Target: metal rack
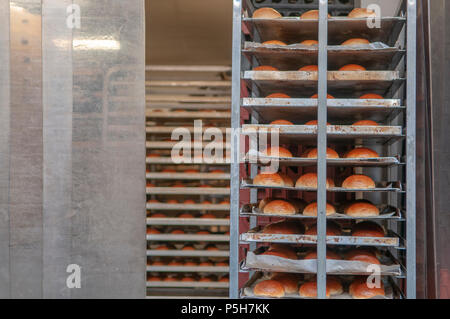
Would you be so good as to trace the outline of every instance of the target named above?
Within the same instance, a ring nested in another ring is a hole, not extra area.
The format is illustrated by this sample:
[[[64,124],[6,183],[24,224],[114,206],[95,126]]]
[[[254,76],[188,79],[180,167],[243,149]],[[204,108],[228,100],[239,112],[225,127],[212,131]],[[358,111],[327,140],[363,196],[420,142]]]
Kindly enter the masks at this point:
[[[210,163],[194,157],[195,151],[202,151],[213,143],[195,141],[187,146],[192,152],[192,161],[187,162],[188,158],[170,156],[174,145],[181,145],[179,141],[171,140],[171,133],[179,127],[193,135],[197,132],[194,126],[194,120],[202,120],[214,125],[225,136],[227,128],[230,124],[230,88],[232,83],[228,80],[231,67],[217,66],[147,66],[146,96],[147,106],[146,114],[147,182],[147,227],[154,232],[147,232],[147,275],[147,298],[176,298],[227,297],[229,284],[227,280],[229,249],[229,192],[229,162],[223,160]],[[229,144],[224,143],[223,148],[224,152],[230,148]],[[181,212],[193,215],[188,217],[178,216]],[[208,127],[203,127],[200,133],[204,133]],[[184,250],[183,246],[190,246],[190,250]],[[166,249],[158,249],[162,244]],[[212,244],[215,249],[208,249]],[[177,187],[171,187],[178,183]]]
[[[326,246],[378,246],[391,255],[402,269],[401,274],[382,276],[393,290],[393,298],[416,298],[415,217],[415,143],[416,103],[415,99],[416,81],[416,0],[404,0],[395,17],[381,17],[380,28],[368,28],[366,19],[351,19],[339,16],[353,9],[353,2],[346,7],[336,8],[328,5],[328,1],[319,0],[308,6],[301,1],[295,5],[282,0],[279,4],[266,1],[236,0],[234,4],[233,43],[232,128],[239,131],[232,141],[231,186],[230,298],[247,297],[245,292],[267,269],[251,269],[250,279],[243,283],[241,274],[250,270],[241,267],[245,260],[247,250],[252,251],[265,243],[313,244],[317,249],[317,263],[316,267],[318,298],[324,299],[327,273]],[[288,172],[299,171],[307,167],[318,168],[318,189],[263,187],[252,185],[251,179],[256,176],[264,161],[250,162],[246,155],[249,150],[244,138],[247,132],[267,131],[274,128],[279,130],[280,144],[298,145],[316,143],[318,150],[318,159],[280,158],[280,167]],[[317,219],[317,236],[295,235],[271,235],[259,233],[260,226],[269,218],[279,217],[260,213],[254,206],[258,200],[259,191],[287,194],[316,194],[318,205],[318,217],[303,218],[299,215],[283,216],[297,220]],[[395,213],[376,218],[389,230],[386,238],[360,238],[349,236],[326,236],[327,219],[340,219],[350,223],[356,221],[344,216],[326,216],[325,207],[328,198],[336,199],[338,195],[355,198],[368,198],[392,208]],[[351,174],[372,173],[381,181],[396,181],[392,183],[384,182],[374,190],[347,190],[340,187],[326,188],[326,176],[343,169],[350,169]],[[384,156],[375,161],[338,159],[326,159],[326,150],[328,142],[339,147],[365,145],[377,147]],[[343,48],[339,45],[342,41],[357,37],[367,38],[372,42],[383,42],[385,46],[378,47],[374,45],[363,48]],[[278,19],[252,19],[252,12],[258,7],[273,7],[285,16]],[[317,39],[320,45],[313,47],[294,45],[283,46],[259,44],[265,41],[277,39],[292,44],[308,39]],[[339,67],[350,63],[365,65],[368,71],[344,72],[336,71]],[[310,9],[319,9],[319,21],[297,19],[299,14]],[[355,127],[350,124],[360,119],[369,119],[384,123],[375,127]],[[360,100],[361,93],[376,93],[384,95],[383,100]],[[297,72],[297,68],[310,64],[318,64],[318,72]],[[279,126],[267,124],[280,118],[298,123],[297,125]],[[280,71],[251,71],[257,65],[269,65],[275,67]],[[292,98],[272,99],[263,97],[276,92],[288,94]],[[250,229],[240,229],[241,219],[248,221]],[[318,126],[301,125],[307,121],[318,119]],[[327,93],[332,94],[336,99],[327,99]],[[318,92],[318,99],[308,98]],[[327,125],[327,119],[332,120],[335,125]],[[327,19],[328,12],[335,16]]]

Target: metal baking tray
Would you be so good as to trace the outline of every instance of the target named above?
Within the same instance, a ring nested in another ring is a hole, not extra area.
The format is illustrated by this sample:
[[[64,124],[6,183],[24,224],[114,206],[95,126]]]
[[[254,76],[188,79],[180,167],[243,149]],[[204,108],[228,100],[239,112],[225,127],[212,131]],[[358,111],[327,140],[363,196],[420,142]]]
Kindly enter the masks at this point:
[[[145,285],[149,288],[154,287],[166,287],[179,288],[177,287],[184,288],[229,288],[229,282],[189,282],[175,281],[171,282],[159,281],[150,281],[152,282],[147,281]],[[185,294],[182,299],[189,298],[193,298]],[[170,298],[174,297],[170,295],[165,295],[165,299]],[[211,298],[209,297],[200,297],[203,298]],[[150,295],[149,298],[153,298]]]
[[[327,219],[344,220],[395,220],[400,221],[404,220],[400,209],[390,206],[382,205],[377,207],[380,209],[380,216],[362,217],[354,217],[343,214],[345,213],[339,212],[336,214],[326,216]],[[254,216],[263,217],[276,217],[288,219],[317,219],[317,216],[306,216],[302,214],[289,215],[277,214],[270,214],[264,213],[258,209],[255,205],[247,204],[242,206],[240,211],[240,215],[244,217],[250,217]]]
[[[380,20],[380,28],[369,28],[367,22],[367,18],[355,19],[344,17],[333,17],[328,19],[328,37],[332,44],[339,44],[351,38],[366,38],[373,42],[383,42],[391,45],[395,43],[406,21],[405,17],[382,17]],[[243,22],[249,30],[257,29],[262,42],[275,39],[289,43],[297,43],[309,39],[318,39],[318,28],[319,24],[317,20],[302,20],[297,17],[284,17],[277,19],[263,19],[243,18]]]
[[[296,235],[274,234],[265,234],[260,232],[261,228],[257,227],[248,232],[240,234],[240,240],[243,242],[262,242],[271,243],[294,244],[317,244],[317,236],[305,235]],[[393,247],[400,247],[400,238],[390,231],[387,237],[366,237],[344,236],[326,236],[326,245],[368,246]]]
[[[188,210],[195,211],[199,210],[216,211],[229,211],[231,205],[227,204],[179,204],[157,203],[147,203],[146,208],[150,210]]]
[[[230,188],[216,187],[204,188],[198,187],[147,187],[145,192],[149,195],[230,195]]]
[[[397,157],[380,157],[378,158],[356,158],[348,159],[344,158],[334,159],[327,159],[327,166],[367,167],[388,167],[402,164]],[[253,162],[248,154],[240,161],[246,163],[257,164],[261,166],[268,166],[273,161],[278,162],[280,166],[313,166],[317,165],[317,159],[303,158],[294,157],[290,158],[278,157],[273,157],[262,155],[258,155],[256,163],[253,159]]]
[[[401,105],[401,99],[327,99],[327,116],[330,121],[337,120],[343,121],[342,123],[370,118],[376,121],[383,121],[389,118],[393,118],[406,108]],[[317,107],[318,103],[317,99],[277,99],[255,98],[242,98],[241,105],[248,110],[257,112],[260,118],[269,123],[275,120],[282,119],[288,119],[292,121],[306,122],[308,119],[317,119]]]
[[[230,180],[230,174],[228,173],[173,173],[151,172],[146,174],[147,179],[170,180]]]
[[[214,218],[208,219],[210,218],[147,218],[147,225],[186,225],[193,226],[191,225],[198,226],[230,226],[230,220],[221,218],[214,219]]]
[[[367,92],[379,94],[383,96],[387,94],[388,90],[395,92],[401,86],[405,79],[400,77],[400,71],[328,71],[328,79],[327,83],[328,93],[333,94],[336,90],[340,95],[352,94],[352,96],[358,92],[359,97],[362,92]],[[318,79],[318,72],[280,71],[245,71],[243,77],[249,87],[256,84],[260,90],[260,93],[265,96],[272,93],[281,92],[289,95],[293,97],[309,97],[317,93]]]
[[[404,193],[403,187],[400,182],[380,182],[376,184],[376,188],[368,189],[350,189],[339,187],[331,187],[327,188],[327,192],[387,192],[391,192]],[[294,187],[269,186],[253,185],[252,180],[242,180],[241,184],[241,188],[256,189],[265,189],[280,190],[293,191],[300,192],[298,191],[311,192],[316,192],[318,188],[304,187],[300,188]]]
[[[146,267],[147,272],[212,272],[225,273],[229,272],[229,267],[227,266],[169,266],[165,265],[163,266],[147,266],[147,269]]]
[[[177,250],[172,249],[168,250],[147,250],[147,256],[162,257],[229,257],[229,250],[218,250],[220,251],[212,250]]]
[[[217,235],[213,234],[209,235],[185,234],[180,235],[168,234],[153,234],[151,235],[146,235],[146,240],[149,241],[187,241],[191,242],[195,241],[222,242],[229,242],[231,236],[227,235]]]
[[[358,64],[363,66],[369,70],[389,70],[395,68],[405,54],[405,50],[395,47],[374,48],[369,46],[354,47],[334,46],[328,46],[328,68],[337,70],[344,65],[351,64]],[[253,42],[246,42],[242,51],[249,59],[256,58],[260,65],[267,65],[275,67],[283,71],[294,71],[305,65],[318,65],[318,46],[293,45],[285,46],[269,46]]]

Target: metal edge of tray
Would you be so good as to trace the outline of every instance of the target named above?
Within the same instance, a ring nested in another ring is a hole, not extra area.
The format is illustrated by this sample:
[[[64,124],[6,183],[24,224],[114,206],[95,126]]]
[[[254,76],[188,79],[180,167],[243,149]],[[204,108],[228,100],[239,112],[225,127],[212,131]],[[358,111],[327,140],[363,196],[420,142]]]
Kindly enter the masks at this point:
[[[172,282],[158,281],[160,282],[155,281],[151,282],[147,281],[146,283],[146,287],[149,288],[155,287],[180,288],[229,288],[229,283],[227,282],[188,282],[176,281]],[[164,298],[173,298],[173,296],[168,295]],[[209,297],[201,297],[202,299],[205,298],[211,298]],[[187,298],[188,297],[184,296],[183,299]],[[147,297],[151,299],[152,296]]]
[[[222,273],[226,273],[230,270],[228,266],[169,266],[165,265],[163,266],[147,266],[146,269],[147,272],[206,272],[210,273],[215,272]]]
[[[230,180],[230,174],[228,173],[178,173],[180,172],[174,173],[152,172],[146,174],[146,178],[149,179],[175,180]]]
[[[229,250],[218,250],[220,251],[214,250],[155,250],[147,249],[147,257],[152,257],[150,256],[157,257],[229,257]]]
[[[203,241],[216,242],[228,242],[231,236],[227,235],[216,235],[212,234],[208,235],[186,234],[175,235],[173,234],[153,234],[151,235],[146,235],[146,240],[149,241],[188,241],[195,242],[199,241],[199,242]]]
[[[157,225],[161,226],[168,225],[178,225],[199,226],[229,226],[230,222],[229,219],[219,218],[215,219],[211,218],[147,218],[146,224],[149,226],[152,225],[157,226]]]
[[[153,195],[151,194],[158,195],[230,195],[230,188],[216,187],[205,188],[199,187],[147,187],[145,192],[149,195]]]
[[[229,211],[231,205],[227,204],[178,204],[156,203],[147,203],[146,205],[146,209],[152,210],[180,210],[180,209],[184,210],[217,211]]]

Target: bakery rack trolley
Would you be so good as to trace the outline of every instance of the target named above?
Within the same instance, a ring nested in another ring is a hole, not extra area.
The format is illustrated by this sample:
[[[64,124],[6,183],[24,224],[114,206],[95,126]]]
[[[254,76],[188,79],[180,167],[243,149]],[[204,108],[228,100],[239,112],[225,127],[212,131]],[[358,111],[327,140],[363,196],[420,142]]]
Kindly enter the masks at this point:
[[[229,165],[226,161],[209,163],[203,161],[190,163],[175,163],[171,156],[171,149],[178,142],[170,139],[173,130],[181,127],[194,134],[194,121],[202,120],[204,125],[208,123],[224,131],[230,126],[231,83],[230,78],[231,67],[225,66],[182,66],[148,65],[146,69],[146,110],[147,156],[146,160],[147,198],[147,298],[222,298],[228,296],[229,220]],[[183,213],[193,215],[186,217],[177,217]],[[200,186],[209,185],[213,187],[204,188]],[[207,143],[200,143],[200,149]],[[212,244],[215,249],[207,249]],[[170,187],[177,183],[179,187]],[[184,246],[192,247],[188,251]],[[202,217],[206,214],[215,215]],[[230,148],[225,144],[224,149]],[[167,248],[157,249],[162,246]],[[211,280],[199,280],[207,278]]]
[[[242,130],[232,139],[231,188],[230,288],[230,298],[245,297],[242,287],[246,287],[252,280],[243,285],[239,281],[240,273],[245,272],[240,265],[244,244],[254,250],[259,242],[270,243],[276,236],[256,236],[250,231],[239,229],[241,219],[248,220],[250,228],[256,228],[260,223],[260,216],[243,214],[243,189],[250,189],[250,204],[256,204],[258,187],[252,187],[244,178],[252,179],[258,172],[259,164],[247,163],[241,156],[249,150],[241,151],[245,129],[267,127],[266,123],[279,119],[294,120],[318,120],[317,131],[306,130],[304,124],[280,128],[280,138],[298,144],[305,140],[312,140],[318,144],[318,158],[313,164],[300,161],[290,162],[290,166],[316,165],[318,176],[317,199],[318,205],[317,236],[314,240],[298,238],[293,242],[278,237],[278,243],[304,243],[316,245],[317,253],[317,268],[318,298],[325,299],[326,267],[326,245],[357,245],[361,243],[345,236],[325,237],[327,218],[325,214],[327,195],[334,196],[343,189],[326,189],[326,178],[328,170],[341,166],[350,166],[354,173],[360,173],[364,170],[376,171],[386,181],[395,180],[395,186],[371,192],[352,192],[356,200],[363,195],[374,196],[384,204],[396,207],[400,212],[399,218],[388,218],[382,222],[393,234],[390,242],[366,241],[363,246],[384,246],[401,266],[402,274],[388,278],[396,292],[395,297],[412,299],[416,297],[415,186],[416,137],[415,133],[416,117],[416,0],[403,0],[395,17],[382,17],[378,28],[369,28],[366,19],[351,19],[344,17],[354,6],[353,1],[344,1],[346,5],[340,6],[338,1],[317,0],[311,1],[282,1],[233,0],[233,27],[232,128]],[[343,141],[352,142],[353,147],[367,141],[378,145],[386,156],[398,156],[398,160],[390,164],[380,162],[366,163],[369,168],[361,164],[342,161],[338,163],[326,159],[326,148],[328,143],[335,144]],[[388,126],[375,128],[376,132],[362,132],[347,124],[331,129],[327,128],[326,122],[361,118],[381,121]],[[335,47],[347,39],[366,37],[371,42],[384,42],[387,47],[358,50],[340,50]],[[319,40],[318,46],[313,50],[284,48],[269,46],[265,48],[257,44],[269,40],[280,40],[291,43],[296,43],[309,38]],[[348,63],[367,64],[369,70],[387,70],[366,73],[367,77],[346,78],[331,70]],[[259,7],[271,7],[284,14],[282,19],[251,19],[252,12]],[[306,64],[318,64],[317,78],[291,71]],[[384,95],[384,100],[369,104],[369,100],[358,100],[358,93],[372,91]],[[298,20],[298,14],[311,9],[319,9],[319,21]],[[263,97],[276,92],[286,93],[301,98],[283,99],[268,99]],[[250,71],[257,65],[272,65],[283,71]],[[251,124],[241,124],[243,109],[249,112]],[[302,98],[314,94],[310,89],[318,91],[318,99]],[[327,99],[327,92],[334,95],[337,99]],[[331,13],[332,17],[327,19],[327,13]]]

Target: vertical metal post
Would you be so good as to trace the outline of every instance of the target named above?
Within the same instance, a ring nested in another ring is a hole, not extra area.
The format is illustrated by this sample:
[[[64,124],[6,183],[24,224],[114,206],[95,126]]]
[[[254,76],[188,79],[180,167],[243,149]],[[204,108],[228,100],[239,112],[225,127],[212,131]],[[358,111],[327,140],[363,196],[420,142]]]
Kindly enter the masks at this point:
[[[231,177],[230,186],[231,190],[230,203],[230,278],[229,297],[234,299],[238,298],[239,286],[239,198],[240,168],[239,161],[240,139],[240,102],[241,96],[240,92],[241,60],[241,18],[242,4],[241,0],[233,0],[233,46],[232,61],[233,65],[232,70],[232,117],[231,122],[232,126],[231,157]]]
[[[328,32],[327,28],[328,0],[320,0],[319,5],[319,41],[318,64],[319,69],[318,78],[318,134],[317,138],[318,156],[318,162],[317,166],[318,176],[318,180],[317,201],[318,205],[317,226],[317,280],[318,298],[322,299],[326,298],[326,165],[327,167],[326,159],[327,137],[326,129],[327,115],[327,44]]]
[[[416,0],[407,0],[407,82],[406,105],[407,142],[406,149],[407,156],[406,181],[406,240],[407,290],[407,299],[416,299],[416,33],[417,5]]]

